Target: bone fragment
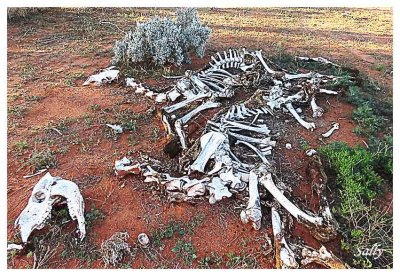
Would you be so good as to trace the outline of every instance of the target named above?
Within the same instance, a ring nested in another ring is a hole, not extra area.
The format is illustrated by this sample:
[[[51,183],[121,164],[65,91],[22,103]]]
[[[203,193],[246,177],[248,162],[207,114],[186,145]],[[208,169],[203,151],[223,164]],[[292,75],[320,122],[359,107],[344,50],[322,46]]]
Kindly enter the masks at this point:
[[[156,102],[161,102],[159,103],[163,102],[166,102],[167,98],[167,97],[166,93],[161,93],[157,94],[157,95],[155,99]]]
[[[336,95],[338,95],[338,93],[339,92],[335,91],[324,89],[320,88],[322,89],[319,89],[319,92],[322,93]]]
[[[252,171],[251,170],[249,177],[249,201],[246,209],[241,211],[241,212],[240,216],[243,223],[246,224],[251,221],[253,228],[258,231],[261,227],[261,221],[262,217],[260,199],[258,189],[258,177],[256,173]]]
[[[171,90],[172,91],[167,92],[167,97],[170,101],[174,102],[177,98],[181,96],[181,92],[180,94],[175,88]]]
[[[339,129],[339,123],[334,122],[332,125],[332,126],[327,132],[322,134],[323,137],[326,138],[330,137],[334,131]]]
[[[292,149],[292,145],[289,143],[288,143],[285,145],[286,149]]]
[[[285,269],[290,268],[298,268],[299,265],[296,261],[294,253],[288,245],[283,235],[282,230],[282,223],[279,214],[273,206],[271,209],[271,215],[273,232],[274,238],[275,248],[276,268],[281,268]]]
[[[163,108],[164,111],[168,113],[171,113],[179,109],[184,107],[189,104],[197,100],[211,96],[208,94],[199,94],[193,97],[194,98],[189,98],[173,105]]]
[[[118,79],[119,74],[119,70],[113,68],[117,68],[114,66],[112,66],[102,70],[100,73],[90,76],[83,84],[84,86],[88,85],[93,82],[96,86],[99,86],[105,83],[110,83],[115,80]]]
[[[140,245],[144,248],[147,248],[148,247],[150,242],[149,238],[146,233],[142,233],[138,235],[138,241]]]
[[[10,250],[22,250],[24,248],[23,245],[17,244],[7,244],[7,251]]]
[[[208,161],[215,152],[217,149],[226,138],[225,135],[219,132],[212,132],[214,131],[204,134],[200,139],[201,147],[201,151],[194,162],[190,167],[193,171],[197,171],[202,172],[204,173],[204,169]]]
[[[317,251],[312,249],[313,248],[304,247],[302,250],[302,254],[303,260],[302,258],[301,263],[303,266],[314,262],[322,265],[328,268],[337,269],[345,269],[350,267],[347,264],[343,262],[333,254],[332,253],[327,251],[327,250],[324,246],[320,246],[322,247]]]
[[[124,158],[120,160],[117,160],[116,159],[114,168],[116,176],[120,177],[121,178],[128,174],[139,174],[141,171],[141,167],[139,162],[134,163],[126,157],[124,157]]]
[[[218,102],[214,102],[210,101],[201,105],[194,109],[184,116],[182,118],[178,119],[181,123],[181,125],[186,125],[190,119],[191,119],[196,115],[202,111],[208,109],[219,107],[221,104]]]
[[[30,178],[43,173],[44,172],[48,170],[46,169],[42,169],[37,172],[29,175],[27,175],[23,176],[24,179]]]
[[[214,204],[218,201],[222,200],[224,198],[228,197],[228,198],[232,196],[232,192],[231,194],[225,185],[224,187],[224,185],[219,177],[214,177],[211,182],[207,187],[209,191],[210,194],[209,201],[210,204]]]
[[[123,132],[123,129],[121,125],[117,125],[107,124],[105,125],[109,127],[117,134],[119,134]]]
[[[312,110],[313,110],[313,115],[314,119],[316,117],[321,117],[323,114],[324,110],[316,104],[316,101],[314,95],[311,99],[311,102],[310,102]]]
[[[309,149],[304,153],[308,156],[312,156],[318,153],[317,152],[315,149]]]
[[[131,87],[135,88],[139,85],[135,82],[134,78],[126,78],[125,83],[126,81],[126,87]]]
[[[336,67],[340,67],[339,65],[330,61],[325,58],[321,57],[312,58],[308,57],[303,57],[297,56],[296,55],[295,60],[300,60],[308,62],[312,61],[317,62],[323,63],[324,64],[328,64],[332,65]]]
[[[181,144],[182,149],[187,149],[186,141],[185,138],[185,134],[183,130],[181,121],[180,120],[176,120],[174,124],[175,128],[175,130],[179,138],[179,140]]]
[[[300,117],[293,107],[291,103],[286,103],[285,105],[286,107],[289,111],[301,125],[307,129],[312,131],[316,127],[314,123],[309,123],[300,118]]]

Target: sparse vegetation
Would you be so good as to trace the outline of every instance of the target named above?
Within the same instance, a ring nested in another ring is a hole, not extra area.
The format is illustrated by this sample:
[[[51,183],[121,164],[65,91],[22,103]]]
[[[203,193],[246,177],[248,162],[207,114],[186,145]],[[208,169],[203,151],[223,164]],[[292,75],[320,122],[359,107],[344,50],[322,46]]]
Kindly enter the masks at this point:
[[[192,265],[192,262],[197,258],[196,251],[191,242],[180,240],[179,239],[173,248],[172,247],[172,252],[174,252],[177,256],[179,258],[183,259],[185,265],[188,266]]]
[[[40,151],[38,150],[34,150],[31,155],[27,162],[29,166],[31,166],[34,170],[38,170],[46,168],[52,168],[57,167],[58,163],[56,159],[55,152],[50,149],[51,148],[47,148]]]

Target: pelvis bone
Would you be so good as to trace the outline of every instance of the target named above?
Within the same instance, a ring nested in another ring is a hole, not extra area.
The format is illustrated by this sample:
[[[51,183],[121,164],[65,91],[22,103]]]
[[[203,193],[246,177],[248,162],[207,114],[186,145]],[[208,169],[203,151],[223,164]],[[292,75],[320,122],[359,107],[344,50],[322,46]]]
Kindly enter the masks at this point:
[[[78,224],[79,234],[80,240],[84,239],[86,232],[85,228],[84,207],[84,202],[78,187],[74,182],[63,179],[59,177],[53,177],[48,173],[42,177],[33,189],[32,194],[28,202],[28,204],[16,220],[14,226],[20,230],[20,234],[23,242],[26,243],[33,230],[43,228],[46,222],[51,216],[51,211],[54,204],[66,201],[70,216],[73,220],[77,220]]]

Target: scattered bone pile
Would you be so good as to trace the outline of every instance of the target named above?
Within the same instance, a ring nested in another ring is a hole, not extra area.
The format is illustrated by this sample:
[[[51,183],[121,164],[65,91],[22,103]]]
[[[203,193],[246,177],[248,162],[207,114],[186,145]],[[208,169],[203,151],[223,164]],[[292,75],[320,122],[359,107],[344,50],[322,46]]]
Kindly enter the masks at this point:
[[[316,97],[322,93],[335,95],[339,93],[324,88],[325,84],[337,78],[312,72],[299,74],[291,74],[283,70],[275,70],[273,65],[266,62],[260,51],[251,52],[243,49],[226,51],[215,55],[209,65],[197,72],[187,71],[171,90],[156,96],[157,102],[182,100],[163,108],[162,120],[169,135],[178,137],[181,147],[184,151],[179,158],[180,167],[185,175],[181,177],[171,177],[170,174],[157,171],[148,164],[130,160],[126,158],[115,162],[116,175],[122,177],[130,173],[143,175],[146,182],[155,182],[164,185],[170,201],[190,201],[206,196],[211,204],[246,190],[249,195],[247,207],[239,214],[243,223],[251,223],[254,229],[260,229],[262,217],[259,188],[264,187],[274,198],[271,214],[278,267],[298,268],[295,254],[283,237],[284,227],[280,217],[283,208],[307,228],[314,237],[321,241],[325,242],[337,236],[338,225],[331,213],[325,195],[326,182],[321,177],[317,192],[320,198],[320,210],[316,213],[301,210],[284,195],[283,190],[274,184],[274,161],[269,159],[276,144],[271,127],[275,110],[286,110],[306,129],[312,130],[316,128],[315,122],[306,122],[299,116],[299,106],[310,105],[314,117],[323,116],[323,109],[316,104]],[[246,102],[224,108],[208,121],[200,138],[189,147],[184,130],[191,120],[207,109],[216,108],[223,104],[218,99],[233,97],[238,86],[253,89],[254,93]],[[316,160],[318,169],[323,170],[315,151],[308,156]],[[189,176],[196,171],[205,174],[204,178],[194,179]],[[198,106],[190,110],[182,111],[197,102]],[[316,61],[330,62],[319,57]],[[326,137],[333,133],[331,129]],[[339,125],[334,125],[335,130]]]
[[[271,157],[276,143],[275,133],[280,130],[273,129],[274,113],[282,110],[288,112],[306,129],[311,130],[316,128],[315,122],[307,122],[298,114],[302,111],[299,107],[311,106],[313,117],[322,117],[324,110],[316,104],[316,97],[322,93],[336,95],[337,92],[326,89],[325,85],[338,77],[319,74],[314,72],[293,74],[279,68],[263,57],[261,51],[248,51],[244,49],[230,49],[211,57],[210,63],[199,71],[187,71],[172,88],[165,92],[159,93],[152,91],[132,78],[126,78],[126,85],[133,88],[137,94],[143,94],[160,102],[178,102],[162,108],[162,120],[168,134],[177,138],[183,151],[179,158],[179,163],[183,176],[174,177],[146,162],[125,158],[115,161],[115,174],[121,178],[129,174],[140,174],[145,178],[144,182],[155,182],[164,186],[170,201],[193,201],[206,197],[211,205],[239,193],[248,192],[248,206],[241,211],[240,218],[243,223],[250,223],[254,229],[260,230],[263,214],[261,210],[260,189],[268,191],[274,198],[269,204],[275,244],[276,265],[280,268],[297,268],[299,265],[296,259],[303,258],[301,264],[316,262],[327,266],[340,267],[340,261],[323,247],[318,252],[310,249],[304,249],[301,256],[297,256],[284,236],[286,226],[281,217],[289,214],[306,227],[315,238],[323,242],[329,241],[337,235],[338,225],[332,215],[325,195],[326,181],[318,155],[315,150],[306,152],[321,177],[317,177],[312,184],[320,199],[320,209],[316,212],[300,209],[285,196],[283,188],[275,185],[274,162]],[[77,219],[81,239],[85,237],[84,203],[77,187],[73,182],[54,177],[47,173],[34,188],[28,205],[15,222],[21,231],[22,240],[25,244],[31,232],[35,229],[40,229],[49,218],[52,207],[55,203],[66,200],[71,217]],[[187,142],[185,127],[205,110],[222,107],[220,111],[208,121],[201,136],[191,145]],[[84,86],[93,83],[99,85],[117,80],[119,76],[119,70],[114,67],[109,67],[85,80]],[[223,107],[223,98],[233,98],[238,88],[252,89],[254,93],[244,102]],[[322,62],[333,66],[337,65],[323,58],[314,58],[298,57],[299,60]],[[328,137],[340,126],[336,123],[323,136]],[[201,173],[205,176],[200,179],[190,177],[193,172]],[[123,130],[115,125],[106,125],[119,133]],[[142,236],[140,242],[149,243],[148,237]],[[108,261],[113,264],[118,257]]]

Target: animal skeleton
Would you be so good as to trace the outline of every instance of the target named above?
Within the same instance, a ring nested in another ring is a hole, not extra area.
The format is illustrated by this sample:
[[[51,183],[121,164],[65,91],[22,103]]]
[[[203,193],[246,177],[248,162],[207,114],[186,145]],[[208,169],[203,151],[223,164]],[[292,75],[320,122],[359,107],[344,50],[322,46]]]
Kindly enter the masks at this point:
[[[256,230],[260,229],[262,215],[259,188],[265,188],[275,198],[275,202],[283,207],[300,223],[306,226],[314,237],[322,241],[330,240],[337,235],[338,225],[331,213],[324,194],[326,181],[318,182],[318,194],[320,198],[320,209],[316,214],[301,210],[287,198],[274,183],[274,162],[269,158],[276,144],[272,139],[273,129],[269,123],[275,111],[287,109],[300,124],[307,129],[312,130],[316,128],[315,123],[304,121],[299,114],[300,110],[293,105],[309,104],[313,111],[313,117],[323,116],[323,110],[316,103],[316,96],[321,93],[335,95],[337,92],[322,88],[324,84],[337,77],[322,75],[314,72],[298,74],[293,74],[273,69],[274,66],[263,58],[261,50],[252,52],[243,48],[242,50],[230,49],[212,56],[209,64],[197,72],[187,71],[169,91],[156,95],[156,99],[167,100],[173,102],[180,98],[184,100],[162,108],[162,120],[168,134],[178,137],[184,153],[179,160],[180,168],[187,174],[178,178],[157,171],[147,164],[125,158],[115,162],[116,175],[123,176],[128,173],[141,174],[145,177],[145,182],[156,182],[165,186],[170,201],[193,201],[204,196],[208,197],[210,205],[248,189],[249,197],[247,207],[240,214],[243,223],[250,222]],[[184,131],[185,125],[202,111],[206,109],[219,107],[219,99],[233,97],[236,87],[252,88],[257,90],[246,102],[233,105],[218,112],[207,124],[201,136],[191,147],[187,144]],[[278,209],[272,207],[272,219],[274,231],[278,267],[294,268],[298,266],[293,252],[281,234],[282,230]],[[190,174],[195,171],[208,175],[201,179],[191,179]],[[186,113],[181,110],[199,101],[206,101]],[[319,158],[314,151],[312,158]],[[323,59],[316,59],[320,61],[331,64]]]

